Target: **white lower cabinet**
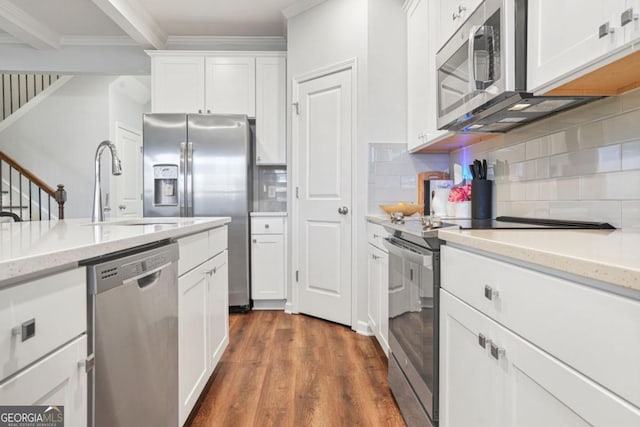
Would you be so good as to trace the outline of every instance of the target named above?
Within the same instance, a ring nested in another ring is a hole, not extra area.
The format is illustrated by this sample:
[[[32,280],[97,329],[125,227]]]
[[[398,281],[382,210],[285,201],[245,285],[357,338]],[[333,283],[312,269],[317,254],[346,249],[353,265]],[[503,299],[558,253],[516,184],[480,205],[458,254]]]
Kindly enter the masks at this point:
[[[382,241],[388,234],[381,225],[369,222],[367,225],[368,244],[367,255],[368,275],[367,302],[367,318],[370,328],[384,352],[388,354],[389,349],[388,338],[389,296],[389,258],[387,250],[383,246]]]
[[[254,309],[284,309],[286,296],[285,291],[286,280],[285,275],[285,218],[281,216],[251,216],[251,292]]]
[[[33,405],[64,406],[64,425],[68,427],[79,427],[87,425],[87,375],[82,364],[86,359],[87,349],[87,335],[83,335],[52,353],[5,381],[0,382],[0,405]]]
[[[441,293],[440,364],[440,426],[445,427],[516,426],[520,427],[537,426],[563,427],[568,426],[640,426],[640,410],[540,349],[505,328],[443,289]]]
[[[179,239],[181,272],[178,281],[178,310],[179,322],[178,339],[179,411],[179,426],[184,424],[202,392],[228,344],[228,256],[226,240],[227,236],[226,227]],[[220,248],[221,252],[212,257],[207,248]],[[194,259],[205,261],[188,270],[194,263]]]

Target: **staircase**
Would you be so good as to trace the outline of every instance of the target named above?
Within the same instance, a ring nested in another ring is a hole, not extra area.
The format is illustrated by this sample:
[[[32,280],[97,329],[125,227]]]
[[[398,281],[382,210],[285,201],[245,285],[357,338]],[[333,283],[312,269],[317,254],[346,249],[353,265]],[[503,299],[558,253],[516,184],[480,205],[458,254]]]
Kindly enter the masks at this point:
[[[0,104],[0,120],[4,120],[53,84],[60,79],[60,75],[46,74],[0,74],[0,93],[2,97],[2,101]]]
[[[11,218],[16,221],[27,221],[57,219],[64,219],[64,204],[66,200],[66,192],[63,185],[58,185],[57,190],[45,183],[33,173],[20,165],[0,150],[0,220]]]

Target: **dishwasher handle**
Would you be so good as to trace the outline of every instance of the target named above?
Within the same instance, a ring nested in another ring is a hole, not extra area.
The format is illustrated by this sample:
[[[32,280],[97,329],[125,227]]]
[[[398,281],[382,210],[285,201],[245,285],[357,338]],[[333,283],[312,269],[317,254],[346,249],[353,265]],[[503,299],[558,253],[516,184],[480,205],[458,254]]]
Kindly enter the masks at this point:
[[[154,272],[143,277],[137,279],[138,288],[143,289],[156,283],[157,283],[161,275],[162,271],[162,269],[159,270]]]

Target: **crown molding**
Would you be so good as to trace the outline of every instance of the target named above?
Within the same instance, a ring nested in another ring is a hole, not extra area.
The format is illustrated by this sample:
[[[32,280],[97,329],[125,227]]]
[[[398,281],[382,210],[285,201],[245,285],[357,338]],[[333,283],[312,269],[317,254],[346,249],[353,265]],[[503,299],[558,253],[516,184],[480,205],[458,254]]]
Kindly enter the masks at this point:
[[[8,0],[0,0],[0,28],[21,41],[37,49],[59,49],[59,44],[60,36],[48,27],[35,19],[27,13],[12,3]]]
[[[242,51],[281,51],[285,52],[287,49],[287,43],[286,38],[278,36],[178,36],[170,36],[167,38],[166,49],[189,50],[195,50]]]
[[[130,0],[91,0],[127,34],[141,46],[144,48],[150,48],[161,49],[165,46],[167,39],[167,34],[144,8],[139,3]]]
[[[281,12],[285,19],[290,19],[320,4],[325,2],[327,0],[298,0],[298,1],[287,7],[282,10]]]

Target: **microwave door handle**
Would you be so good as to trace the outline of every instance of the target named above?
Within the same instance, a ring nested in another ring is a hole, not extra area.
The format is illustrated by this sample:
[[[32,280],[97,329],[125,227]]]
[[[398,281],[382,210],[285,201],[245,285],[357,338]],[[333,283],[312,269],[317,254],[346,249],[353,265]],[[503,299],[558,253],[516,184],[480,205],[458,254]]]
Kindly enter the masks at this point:
[[[185,189],[186,185],[187,166],[186,161],[186,142],[180,142],[180,160],[179,181],[178,185],[179,189],[179,196],[180,216],[183,217],[187,216],[186,209]]]
[[[484,25],[486,26],[472,26],[469,37],[469,74],[470,78],[471,92],[484,91],[488,86],[494,82],[495,65],[494,62],[495,57],[494,52],[494,36],[493,27]],[[486,50],[488,54],[489,70],[488,80],[482,80],[482,87],[478,87],[476,55],[475,56],[476,44],[476,34],[481,31],[486,43]]]

